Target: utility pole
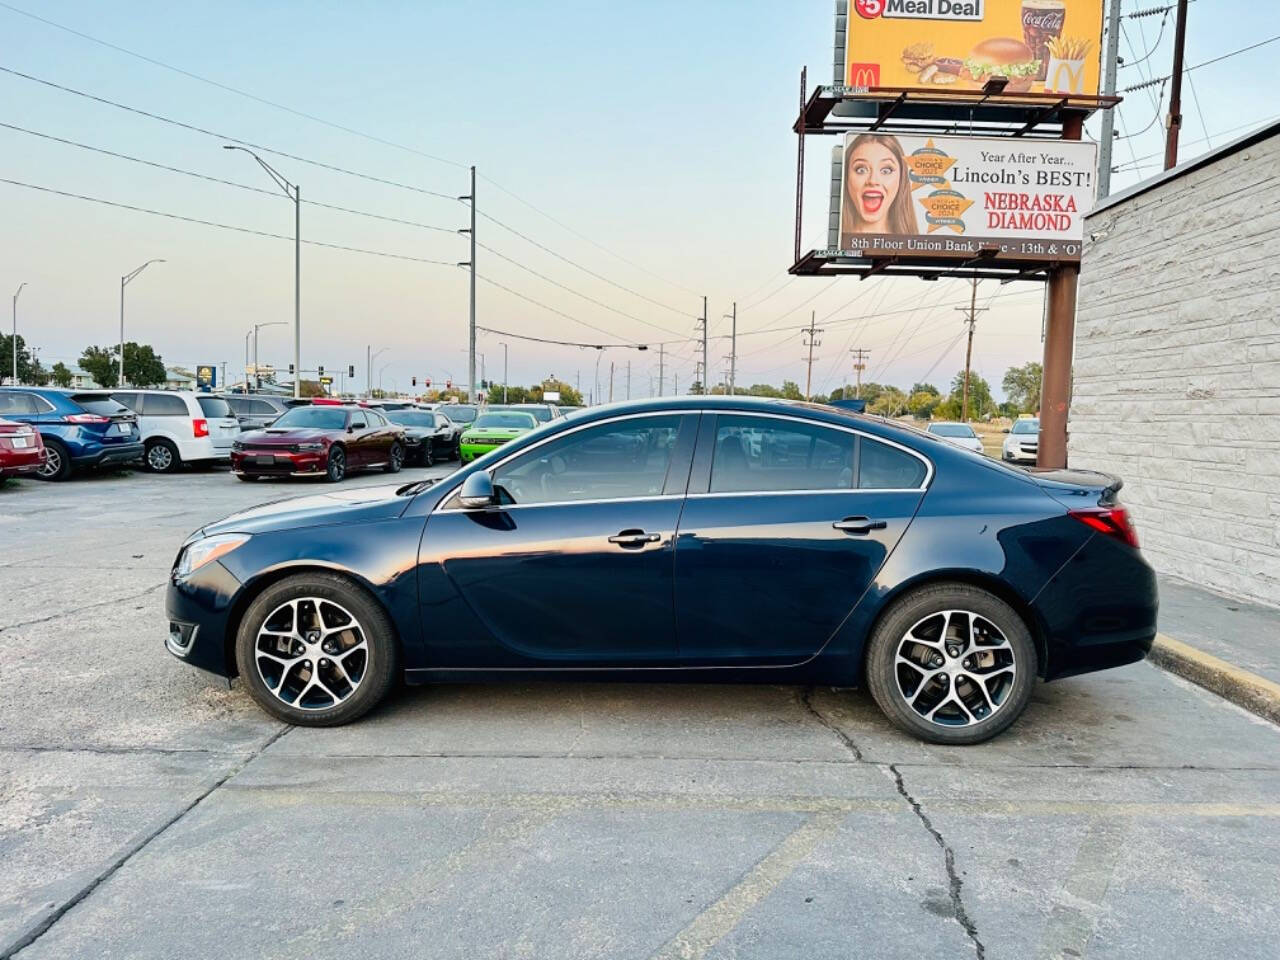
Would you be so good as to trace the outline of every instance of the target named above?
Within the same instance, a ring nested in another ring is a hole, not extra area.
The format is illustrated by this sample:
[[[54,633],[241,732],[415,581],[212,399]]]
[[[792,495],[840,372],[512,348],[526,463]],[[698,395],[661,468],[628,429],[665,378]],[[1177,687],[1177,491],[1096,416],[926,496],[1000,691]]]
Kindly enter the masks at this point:
[[[663,396],[664,386],[664,372],[665,350],[665,344],[659,343],[659,359],[658,390],[658,397]]]
[[[977,314],[986,310],[988,308],[976,308],[976,294],[979,280],[975,277],[971,281],[971,304],[967,311],[963,308],[955,308],[960,312],[969,314],[965,321],[968,325],[968,341],[962,395],[962,422],[968,422],[969,418],[970,373],[971,367],[972,346]]]
[[[709,370],[707,362],[708,323],[707,318],[707,297],[703,296],[703,310],[701,320],[702,346],[702,395],[708,394],[708,385],[706,381],[709,377]]]
[[[23,288],[27,285],[26,282],[22,282],[13,296],[13,334],[11,343],[13,366],[13,374],[12,385],[18,385],[18,352],[17,337],[16,333],[17,329],[17,318],[16,305],[20,294]]]
[[[732,323],[731,330],[731,348],[728,358],[730,362],[728,376],[728,391],[729,395],[735,395],[736,375],[736,301],[733,301],[732,310],[730,315]]]
[[[808,402],[811,398],[811,387],[813,356],[813,348],[822,342],[816,339],[816,334],[824,332],[816,326],[816,311],[812,311],[810,327],[805,329],[808,338],[804,345],[808,347],[806,385],[805,398]]]
[[[469,235],[470,256],[468,261],[458,265],[469,267],[470,272],[469,289],[470,295],[468,353],[469,357],[468,374],[468,400],[475,403],[476,397],[476,169],[473,164],[470,168],[470,193],[458,198],[468,201],[470,208],[470,227],[458,231]]]
[[[855,358],[853,368],[856,374],[856,381],[855,398],[860,398],[861,378],[863,372],[866,368],[866,359],[869,357],[871,350],[862,348],[857,348],[850,351]]]
[[[1181,92],[1185,45],[1185,37],[1188,0],[1178,0],[1171,80],[1170,107],[1167,122],[1167,133],[1164,169],[1168,170],[1177,165],[1179,135],[1182,122],[1181,103]]]
[[[1107,40],[1104,58],[1104,80],[1102,92],[1104,96],[1111,96],[1115,94],[1118,59],[1118,49],[1120,26],[1121,0],[1110,0],[1107,24]],[[1100,199],[1109,196],[1114,138],[1115,108],[1103,110],[1098,172],[1098,193]]]
[[[503,366],[503,403],[508,403],[508,343],[502,343],[504,357]]]
[[[614,374],[615,364],[611,360],[609,376],[609,383],[608,402],[612,403],[614,398],[613,396]]]

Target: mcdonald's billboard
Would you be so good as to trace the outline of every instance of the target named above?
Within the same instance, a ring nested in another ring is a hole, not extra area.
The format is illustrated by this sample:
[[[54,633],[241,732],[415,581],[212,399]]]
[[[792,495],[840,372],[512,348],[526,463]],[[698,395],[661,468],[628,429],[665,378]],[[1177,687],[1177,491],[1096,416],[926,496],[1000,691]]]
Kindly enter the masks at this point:
[[[1103,0],[849,0],[846,24],[845,84],[860,91],[872,87],[920,88],[951,91],[980,90],[993,76],[1007,79],[1006,93],[1037,92],[1094,97],[1099,93]]]
[[[1085,218],[1096,198],[1096,145],[1090,141],[1073,141],[848,133],[844,143],[839,211],[839,254],[860,257],[893,257],[968,260],[990,250],[996,259],[1070,262],[1080,260]]]

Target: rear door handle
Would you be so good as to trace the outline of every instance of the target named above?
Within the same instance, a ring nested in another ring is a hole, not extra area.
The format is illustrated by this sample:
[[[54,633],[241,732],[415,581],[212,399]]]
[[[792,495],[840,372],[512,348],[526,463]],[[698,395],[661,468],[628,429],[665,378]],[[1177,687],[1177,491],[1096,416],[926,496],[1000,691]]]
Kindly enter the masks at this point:
[[[855,534],[863,534],[874,530],[885,529],[887,525],[886,521],[874,520],[861,516],[845,518],[832,524],[832,528]]]
[[[637,546],[642,546],[648,543],[655,543],[661,541],[661,535],[657,533],[646,533],[642,530],[625,530],[608,538],[608,542],[626,547]]]

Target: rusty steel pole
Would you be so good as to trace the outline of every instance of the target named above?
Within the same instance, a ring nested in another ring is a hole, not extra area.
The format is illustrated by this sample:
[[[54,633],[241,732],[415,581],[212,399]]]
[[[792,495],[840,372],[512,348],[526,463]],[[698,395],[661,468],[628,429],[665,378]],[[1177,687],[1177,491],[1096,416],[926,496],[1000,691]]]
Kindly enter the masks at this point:
[[[1185,36],[1188,0],[1178,0],[1172,71],[1170,79],[1170,104],[1167,122],[1167,133],[1164,169],[1168,170],[1177,165],[1179,135],[1182,123],[1181,102],[1181,91],[1184,62]]]
[[[1039,467],[1062,468],[1067,466],[1068,413],[1070,401],[1079,264],[1065,263],[1056,265],[1050,272],[1048,282],[1048,312],[1043,351],[1043,371],[1037,463]],[[1083,116],[1072,112],[1064,119],[1062,139],[1067,140],[1080,140],[1083,132]]]

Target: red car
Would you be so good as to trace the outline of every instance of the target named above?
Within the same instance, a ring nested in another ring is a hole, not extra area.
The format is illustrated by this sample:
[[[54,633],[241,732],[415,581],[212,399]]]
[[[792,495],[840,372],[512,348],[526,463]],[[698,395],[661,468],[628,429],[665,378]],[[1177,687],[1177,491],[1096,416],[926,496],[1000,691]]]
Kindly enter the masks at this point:
[[[305,405],[290,408],[267,428],[243,433],[233,444],[231,455],[232,470],[241,480],[250,481],[260,477],[303,476],[323,477],[332,482],[340,481],[352,470],[380,468],[389,473],[399,472],[403,464],[405,452],[404,430],[375,410],[352,405]]]
[[[40,434],[27,424],[0,419],[0,480],[11,476],[36,475],[44,464],[47,456]]]

